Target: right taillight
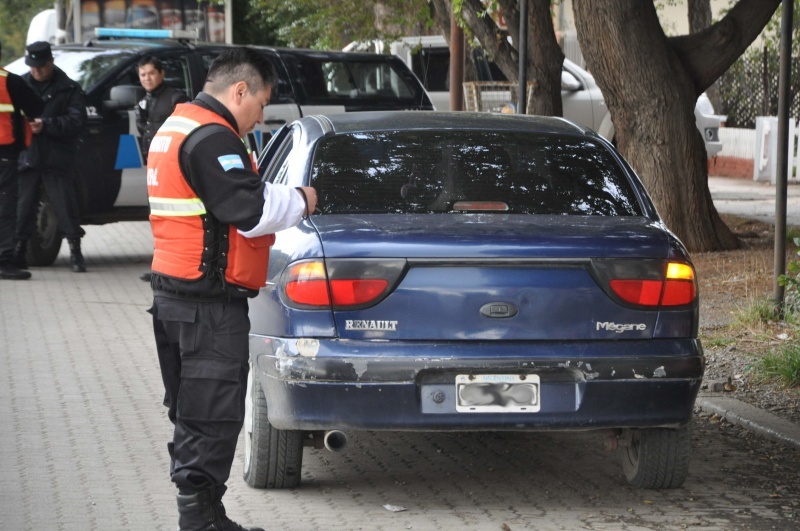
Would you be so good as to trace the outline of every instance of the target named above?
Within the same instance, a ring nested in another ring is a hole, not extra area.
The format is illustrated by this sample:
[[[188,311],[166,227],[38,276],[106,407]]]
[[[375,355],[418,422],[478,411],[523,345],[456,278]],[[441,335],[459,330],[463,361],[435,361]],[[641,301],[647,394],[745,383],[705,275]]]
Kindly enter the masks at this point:
[[[632,267],[630,263],[610,264],[603,268],[612,292],[618,297],[627,303],[646,308],[658,308],[680,306],[685,306],[694,302],[697,297],[697,284],[695,280],[694,268],[689,264],[681,262],[649,262],[642,265]]]
[[[405,269],[406,261],[401,259],[332,259],[327,261],[319,260],[307,260],[294,263],[287,268],[283,276],[283,290],[289,305],[306,309],[357,309],[372,306],[387,296],[400,279]]]

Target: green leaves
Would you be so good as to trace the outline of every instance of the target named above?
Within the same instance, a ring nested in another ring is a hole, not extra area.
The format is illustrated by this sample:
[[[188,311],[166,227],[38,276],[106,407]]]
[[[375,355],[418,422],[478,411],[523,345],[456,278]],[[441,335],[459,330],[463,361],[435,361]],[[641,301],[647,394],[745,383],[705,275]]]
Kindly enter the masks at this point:
[[[248,22],[265,30],[272,42],[258,42],[253,44],[280,45],[321,49],[340,49],[351,41],[358,40],[384,39],[392,40],[403,35],[419,33],[419,29],[430,23],[430,12],[427,0],[297,0],[290,2],[271,0],[247,0]]]

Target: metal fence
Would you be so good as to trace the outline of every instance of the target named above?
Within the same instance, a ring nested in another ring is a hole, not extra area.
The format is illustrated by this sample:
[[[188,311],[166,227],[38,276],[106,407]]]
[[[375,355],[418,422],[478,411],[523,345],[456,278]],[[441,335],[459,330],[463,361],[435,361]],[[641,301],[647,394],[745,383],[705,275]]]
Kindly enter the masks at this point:
[[[717,113],[727,116],[726,126],[742,128],[755,128],[756,116],[778,116],[779,61],[778,52],[765,49],[761,52],[750,52],[741,57],[719,80],[721,108],[715,109]],[[800,84],[800,58],[791,58],[791,81],[790,116],[800,116],[800,100],[797,95]]]
[[[515,114],[518,101],[518,82],[495,81],[491,82],[463,82],[465,111],[495,112]],[[529,80],[527,84],[526,105],[526,112],[530,114],[530,108],[535,82]]]

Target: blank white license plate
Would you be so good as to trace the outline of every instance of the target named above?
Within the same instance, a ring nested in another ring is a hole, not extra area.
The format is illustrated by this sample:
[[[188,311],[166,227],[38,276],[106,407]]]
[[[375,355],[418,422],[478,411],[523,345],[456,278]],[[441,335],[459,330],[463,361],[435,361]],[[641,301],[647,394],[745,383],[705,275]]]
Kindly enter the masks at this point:
[[[456,380],[456,411],[461,412],[539,412],[541,407],[540,394],[540,379],[538,375],[494,374],[487,375],[457,375]]]

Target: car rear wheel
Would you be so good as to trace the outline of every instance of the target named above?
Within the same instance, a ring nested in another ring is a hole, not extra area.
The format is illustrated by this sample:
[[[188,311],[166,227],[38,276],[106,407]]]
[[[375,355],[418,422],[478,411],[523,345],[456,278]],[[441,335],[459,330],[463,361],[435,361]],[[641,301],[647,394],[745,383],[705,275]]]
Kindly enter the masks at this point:
[[[49,266],[54,262],[59,253],[63,237],[59,229],[56,217],[46,192],[42,189],[39,201],[36,208],[34,232],[28,242],[26,254],[26,259],[29,265],[36,266]]]
[[[262,489],[273,489],[294,488],[300,484],[303,453],[303,439],[304,433],[300,431],[278,430],[269,423],[267,402],[259,380],[254,375],[252,365],[248,377],[244,430],[245,447],[244,452],[244,479],[250,487]]]
[[[620,454],[625,475],[630,484],[639,488],[654,489],[679,488],[688,476],[689,460],[691,449],[691,432],[689,424],[676,429],[653,428],[641,429],[623,429],[620,440]]]

